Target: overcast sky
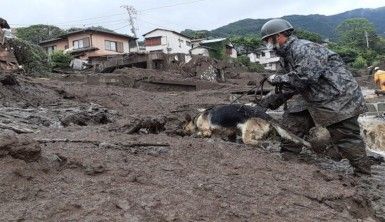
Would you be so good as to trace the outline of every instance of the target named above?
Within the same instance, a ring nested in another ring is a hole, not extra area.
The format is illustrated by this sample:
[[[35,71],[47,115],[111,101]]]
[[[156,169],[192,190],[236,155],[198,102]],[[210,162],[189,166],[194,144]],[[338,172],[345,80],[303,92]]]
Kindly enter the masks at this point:
[[[141,35],[157,27],[172,29],[176,31],[180,31],[187,28],[192,29],[206,29],[211,30],[235,21],[247,18],[267,18],[280,17],[286,15],[298,14],[302,15],[315,14],[331,15],[358,8],[375,8],[385,6],[385,0],[324,0],[318,1],[300,0],[179,0],[68,0],[1,0],[0,4],[1,12],[0,16],[5,18],[12,27],[28,26],[34,24],[49,24],[58,26],[62,28],[96,26],[100,25],[115,30],[120,33],[131,34],[128,24],[128,17],[126,11],[119,6],[124,4],[134,6],[138,12],[136,26],[138,30],[138,34]]]

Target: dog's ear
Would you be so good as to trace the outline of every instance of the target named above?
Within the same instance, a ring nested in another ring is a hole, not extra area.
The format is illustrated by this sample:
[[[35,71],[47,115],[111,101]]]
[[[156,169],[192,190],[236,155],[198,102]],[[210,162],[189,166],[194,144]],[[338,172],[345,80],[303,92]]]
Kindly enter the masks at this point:
[[[187,122],[191,122],[192,120],[192,116],[191,118],[190,114],[186,114],[185,117],[185,121]]]

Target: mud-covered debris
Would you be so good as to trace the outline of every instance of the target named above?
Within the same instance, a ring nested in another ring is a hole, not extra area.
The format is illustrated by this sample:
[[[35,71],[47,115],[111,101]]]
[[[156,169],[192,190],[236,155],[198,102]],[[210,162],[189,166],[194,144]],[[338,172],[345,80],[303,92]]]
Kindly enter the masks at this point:
[[[84,173],[85,171],[85,174],[93,176],[96,175],[100,174],[106,171],[105,167],[102,165],[95,164],[97,165],[95,165],[89,165],[85,166]]]
[[[101,110],[95,110],[81,111],[69,114],[61,119],[60,120],[60,121],[64,127],[68,126],[71,124],[82,126],[92,125],[105,124],[109,123],[113,120],[111,120],[107,110],[103,109],[99,109]]]
[[[194,57],[187,63],[182,66],[182,70],[186,73],[187,76],[191,77],[195,77],[204,80],[215,82],[225,82],[229,78],[238,78],[240,71],[240,67],[237,67],[236,63],[232,62],[231,60],[227,61],[219,61],[215,59],[207,57],[201,56]]]
[[[20,85],[15,75],[7,74],[3,75],[0,75],[0,81],[2,85],[10,85],[8,86]]]
[[[35,161],[39,159],[41,155],[41,148],[38,142],[27,136],[20,136],[11,131],[7,131],[0,134],[0,157],[5,157],[3,156],[9,155],[17,159],[21,159],[30,162]]]
[[[329,132],[326,128],[322,127],[314,127],[309,130],[309,136],[307,137],[307,141],[311,142],[312,148],[316,153],[323,153],[326,149],[329,144],[330,146],[331,140],[330,134]]]
[[[74,99],[76,98],[75,95],[72,94],[63,89],[59,89],[58,91],[57,89],[58,94],[62,96],[63,99]]]
[[[141,133],[150,134],[158,134],[161,132],[165,131],[166,119],[166,117],[162,116],[145,116],[147,117],[143,117],[137,118],[125,124],[118,129],[116,130],[129,134]]]

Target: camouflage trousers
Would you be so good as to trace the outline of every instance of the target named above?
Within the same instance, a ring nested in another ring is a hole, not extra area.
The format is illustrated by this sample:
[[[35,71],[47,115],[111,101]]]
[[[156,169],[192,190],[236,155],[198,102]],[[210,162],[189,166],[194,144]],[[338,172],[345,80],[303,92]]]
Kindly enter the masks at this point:
[[[340,157],[339,159],[345,158],[349,160],[352,165],[357,161],[367,156],[366,153],[365,144],[360,134],[360,127],[358,121],[358,116],[357,116],[339,122],[326,127],[330,134],[332,142]],[[301,112],[295,113],[284,113],[282,121],[282,125],[286,127],[292,132],[298,136],[302,138],[306,136],[311,128],[315,126],[315,125],[309,112],[305,110]],[[283,152],[287,151],[295,153],[301,153],[302,148],[295,144],[286,140],[282,140],[281,149]],[[338,159],[334,157],[333,159]]]

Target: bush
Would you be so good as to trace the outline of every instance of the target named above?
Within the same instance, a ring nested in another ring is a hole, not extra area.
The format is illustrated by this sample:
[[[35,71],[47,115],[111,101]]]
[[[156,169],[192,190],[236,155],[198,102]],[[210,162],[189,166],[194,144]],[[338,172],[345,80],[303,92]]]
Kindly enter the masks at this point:
[[[264,72],[265,70],[264,66],[258,63],[250,63],[250,67],[249,65],[248,70],[251,72]]]
[[[262,72],[264,71],[264,67],[260,64],[258,63],[254,63],[250,62],[250,58],[245,55],[242,55],[237,57],[236,61],[244,66],[249,70],[247,71],[254,72]]]
[[[19,65],[22,65],[27,74],[36,75],[43,75],[50,72],[50,65],[48,62],[48,57],[44,49],[39,46],[24,40],[15,38],[6,40],[12,48]]]
[[[359,56],[358,56],[355,60],[352,65],[353,68],[358,69],[365,68],[367,66],[367,62],[361,55]]]
[[[340,56],[346,64],[353,63],[359,55],[360,54],[359,50],[349,47],[342,46],[331,43],[330,45],[329,43],[329,48],[335,52],[340,55]]]
[[[69,53],[65,53],[64,51],[60,50],[59,51],[55,51],[51,54],[50,55],[50,60],[53,68],[69,68],[70,64],[70,63],[73,58]]]

